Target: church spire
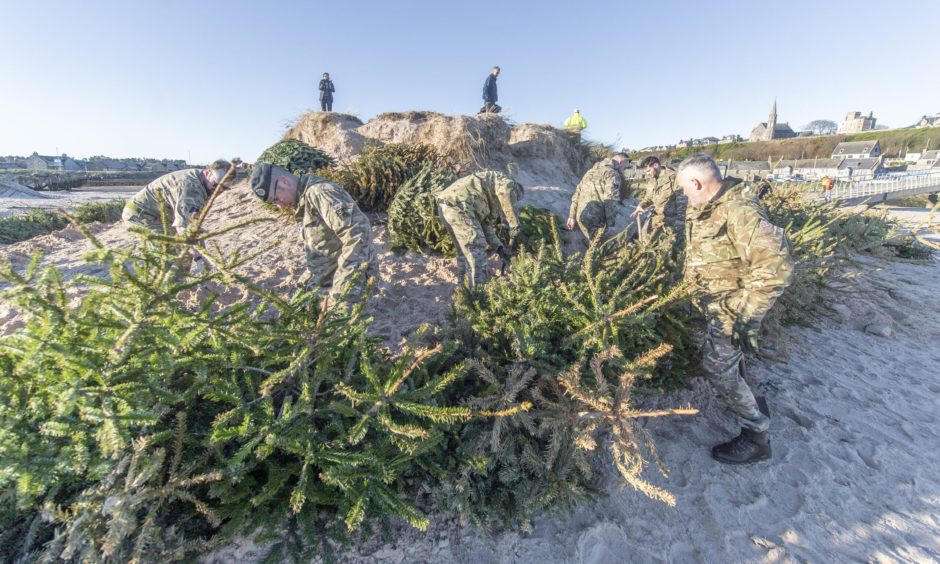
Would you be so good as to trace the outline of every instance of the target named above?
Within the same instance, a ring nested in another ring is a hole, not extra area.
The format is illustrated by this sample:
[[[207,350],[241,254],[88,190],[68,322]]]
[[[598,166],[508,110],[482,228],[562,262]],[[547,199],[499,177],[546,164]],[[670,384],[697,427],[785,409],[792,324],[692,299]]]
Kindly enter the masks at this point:
[[[777,101],[775,96],[771,112],[768,119],[767,126],[765,133],[765,139],[770,140],[774,139],[775,135],[775,131],[777,119]]]

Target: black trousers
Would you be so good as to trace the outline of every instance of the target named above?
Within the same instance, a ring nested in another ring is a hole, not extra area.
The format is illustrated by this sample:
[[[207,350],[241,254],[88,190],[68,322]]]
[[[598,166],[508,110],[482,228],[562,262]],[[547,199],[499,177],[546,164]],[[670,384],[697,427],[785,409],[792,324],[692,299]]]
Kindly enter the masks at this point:
[[[321,111],[332,111],[332,106],[333,100],[331,99],[324,99],[320,101],[321,105]]]

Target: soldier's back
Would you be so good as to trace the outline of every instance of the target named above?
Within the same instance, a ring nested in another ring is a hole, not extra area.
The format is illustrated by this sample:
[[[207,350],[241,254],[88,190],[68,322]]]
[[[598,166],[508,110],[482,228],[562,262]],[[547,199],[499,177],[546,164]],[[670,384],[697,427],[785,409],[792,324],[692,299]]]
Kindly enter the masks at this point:
[[[149,183],[146,187],[135,194],[129,201],[141,213],[153,219],[160,219],[160,209],[161,201],[169,212],[174,203],[190,193],[195,192],[197,188],[203,192],[205,191],[200,178],[200,171],[196,169],[185,169],[163,175]],[[172,220],[172,216],[167,219]]]

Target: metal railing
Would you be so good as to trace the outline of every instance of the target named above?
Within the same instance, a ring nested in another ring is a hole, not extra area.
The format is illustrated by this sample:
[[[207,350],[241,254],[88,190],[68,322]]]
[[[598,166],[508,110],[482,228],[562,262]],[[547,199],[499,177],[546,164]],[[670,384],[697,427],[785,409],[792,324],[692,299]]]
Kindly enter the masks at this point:
[[[851,181],[837,180],[834,188],[823,195],[826,200],[852,200],[881,195],[885,195],[897,192],[918,191],[927,192],[931,187],[940,192],[940,171],[933,171],[927,174],[919,173],[902,176],[887,176],[877,177],[871,180],[859,181]]]

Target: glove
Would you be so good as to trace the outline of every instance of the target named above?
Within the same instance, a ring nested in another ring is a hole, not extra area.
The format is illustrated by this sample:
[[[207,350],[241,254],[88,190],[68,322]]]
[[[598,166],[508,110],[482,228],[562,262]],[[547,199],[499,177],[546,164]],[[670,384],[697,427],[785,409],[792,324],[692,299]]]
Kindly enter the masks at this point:
[[[755,353],[759,351],[758,343],[760,324],[757,322],[749,320],[747,321],[740,319],[733,325],[732,336],[732,344],[741,348],[744,352]]]

